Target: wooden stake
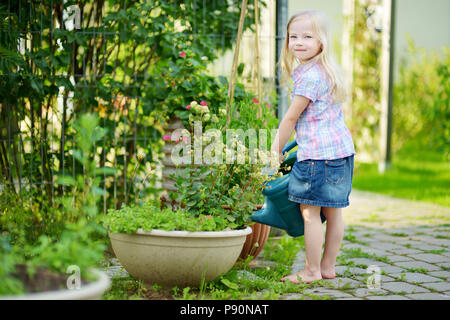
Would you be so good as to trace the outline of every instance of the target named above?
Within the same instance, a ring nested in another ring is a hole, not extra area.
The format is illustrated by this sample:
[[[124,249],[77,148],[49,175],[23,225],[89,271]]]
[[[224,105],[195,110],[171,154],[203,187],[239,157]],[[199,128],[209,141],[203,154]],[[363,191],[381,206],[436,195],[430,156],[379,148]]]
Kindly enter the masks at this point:
[[[227,104],[227,122],[226,127],[230,126],[229,125],[231,120],[230,107],[233,103],[234,95],[235,80],[237,71],[239,54],[240,44],[242,36],[243,28],[244,21],[247,7],[247,0],[242,0],[241,11],[238,30],[236,45],[235,49],[233,62],[230,79],[230,84],[228,94],[229,98],[229,102]]]

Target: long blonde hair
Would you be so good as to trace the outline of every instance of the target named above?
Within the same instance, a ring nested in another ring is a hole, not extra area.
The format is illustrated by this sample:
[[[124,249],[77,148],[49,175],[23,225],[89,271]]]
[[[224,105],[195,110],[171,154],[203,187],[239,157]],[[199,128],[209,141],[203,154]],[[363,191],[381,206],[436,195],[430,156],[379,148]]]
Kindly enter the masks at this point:
[[[322,50],[312,59],[320,62],[324,68],[328,76],[330,83],[331,95],[335,101],[342,102],[346,99],[347,92],[342,72],[335,60],[332,48],[332,45],[327,16],[323,12],[315,10],[304,10],[296,13],[290,18],[286,28],[286,37],[281,52],[280,61],[278,62],[281,66],[282,73],[281,84],[286,86],[286,85],[290,84],[291,77],[296,59],[289,50],[289,28],[291,23],[298,18],[305,17],[311,21],[314,32],[316,33],[322,46]]]

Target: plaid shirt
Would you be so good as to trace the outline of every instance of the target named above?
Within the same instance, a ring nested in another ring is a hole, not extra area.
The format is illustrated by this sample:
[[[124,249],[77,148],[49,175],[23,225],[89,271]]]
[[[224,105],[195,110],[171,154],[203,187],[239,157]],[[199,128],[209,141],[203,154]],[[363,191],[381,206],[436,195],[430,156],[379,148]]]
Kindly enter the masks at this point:
[[[311,100],[306,108],[302,113],[296,123],[296,140],[298,145],[297,160],[301,161],[309,159],[314,160],[330,160],[342,158],[355,154],[354,146],[351,134],[344,122],[344,118],[342,108],[340,103],[335,103],[330,95],[329,84],[327,75],[320,62],[312,61],[296,68],[292,76],[294,87],[291,93],[291,99],[296,95],[301,95]]]

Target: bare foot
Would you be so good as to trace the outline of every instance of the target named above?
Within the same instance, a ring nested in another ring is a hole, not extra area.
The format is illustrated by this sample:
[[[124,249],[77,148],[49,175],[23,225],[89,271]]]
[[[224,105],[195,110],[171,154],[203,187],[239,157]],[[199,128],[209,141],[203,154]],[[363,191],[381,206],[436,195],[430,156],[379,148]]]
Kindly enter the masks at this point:
[[[299,272],[282,278],[280,281],[284,282],[288,280],[289,281],[295,284],[300,284],[298,283],[302,282],[309,284],[313,281],[320,280],[323,278],[322,277],[320,273],[311,273],[305,270],[303,270]]]
[[[321,268],[321,274],[322,278],[327,279],[334,279],[336,276],[334,267],[330,268]]]

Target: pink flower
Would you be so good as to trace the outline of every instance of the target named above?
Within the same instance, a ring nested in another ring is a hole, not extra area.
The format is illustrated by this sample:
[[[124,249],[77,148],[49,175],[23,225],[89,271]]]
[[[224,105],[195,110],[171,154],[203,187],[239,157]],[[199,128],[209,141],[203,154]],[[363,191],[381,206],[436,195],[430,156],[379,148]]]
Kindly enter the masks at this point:
[[[200,105],[205,106],[207,106],[207,102],[203,101],[202,102],[201,100]]]
[[[268,103],[267,106],[268,110],[269,109],[271,108],[271,104]]]
[[[167,135],[166,134],[163,138],[164,141],[171,140],[171,136]]]
[[[186,108],[188,110],[192,107],[189,105],[187,105]]]
[[[184,52],[182,52],[178,55],[182,58],[184,58],[186,56],[186,52],[182,51]]]
[[[186,137],[182,137],[182,141],[187,142],[188,140],[188,138]]]
[[[260,103],[258,101],[258,99],[254,98],[253,99],[252,97],[252,101],[256,104]]]

